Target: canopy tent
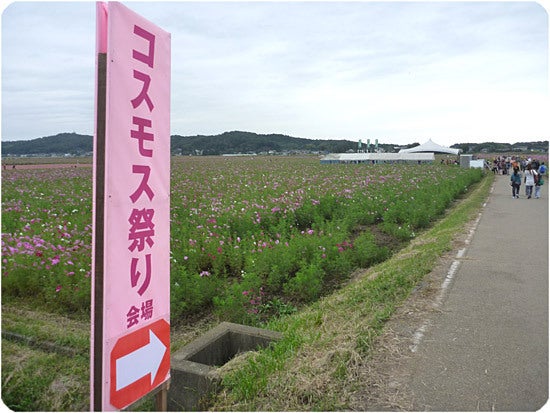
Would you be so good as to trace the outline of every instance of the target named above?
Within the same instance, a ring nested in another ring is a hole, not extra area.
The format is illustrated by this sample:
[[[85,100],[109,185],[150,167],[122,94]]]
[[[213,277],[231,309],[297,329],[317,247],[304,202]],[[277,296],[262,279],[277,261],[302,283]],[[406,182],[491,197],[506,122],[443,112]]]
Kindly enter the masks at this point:
[[[435,143],[430,139],[426,142],[418,146],[412,148],[406,149],[401,149],[398,153],[418,153],[425,152],[440,153],[444,153],[458,155],[461,150],[442,146],[436,143]]]

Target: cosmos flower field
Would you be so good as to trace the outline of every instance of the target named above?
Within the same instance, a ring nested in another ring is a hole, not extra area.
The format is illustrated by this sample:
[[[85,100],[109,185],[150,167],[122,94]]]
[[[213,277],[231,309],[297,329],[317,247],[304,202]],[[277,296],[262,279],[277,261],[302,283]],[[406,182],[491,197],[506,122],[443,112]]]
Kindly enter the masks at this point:
[[[354,269],[368,267],[389,257],[392,252],[440,216],[451,203],[482,178],[481,170],[442,165],[322,165],[317,157],[176,157],[171,160],[171,319],[212,312],[229,321],[258,324],[270,317],[292,312],[297,306],[314,301],[349,278]],[[24,299],[48,311],[84,314],[90,310],[92,209],[92,168],[54,168],[2,170],[2,299],[6,302]]]

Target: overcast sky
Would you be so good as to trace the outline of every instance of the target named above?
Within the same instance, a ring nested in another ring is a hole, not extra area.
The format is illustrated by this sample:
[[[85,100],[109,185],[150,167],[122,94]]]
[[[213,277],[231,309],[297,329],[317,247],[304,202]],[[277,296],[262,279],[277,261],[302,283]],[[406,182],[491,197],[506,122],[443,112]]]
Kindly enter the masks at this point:
[[[548,14],[541,5],[531,2],[129,2],[122,3],[172,34],[171,135],[212,135],[234,130],[281,134],[314,139],[378,140],[382,143],[403,144],[431,140],[444,145],[465,142],[510,142],[546,140],[550,137],[550,99],[548,73]],[[4,8],[2,16],[2,140],[24,140],[65,132],[94,133],[95,2],[13,2]]]

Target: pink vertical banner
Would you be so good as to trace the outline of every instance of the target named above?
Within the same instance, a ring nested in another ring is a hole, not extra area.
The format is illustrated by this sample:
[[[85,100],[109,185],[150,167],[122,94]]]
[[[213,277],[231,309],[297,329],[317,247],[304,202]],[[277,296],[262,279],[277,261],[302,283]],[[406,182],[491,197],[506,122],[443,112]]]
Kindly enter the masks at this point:
[[[101,347],[101,352],[92,351],[92,364],[100,363],[100,369],[92,369],[92,393],[101,391],[101,408],[94,402],[94,410],[110,410],[123,409],[158,387],[169,379],[170,361],[170,259],[170,34],[117,2],[101,3],[97,4],[97,56],[105,55],[106,66],[105,77],[104,154],[95,154],[96,158],[104,156],[103,170],[94,163],[94,194],[103,191],[103,196],[94,203],[94,224],[98,211],[103,213],[103,229],[94,229],[94,237],[101,237],[103,253],[98,256],[95,252],[94,274],[101,265],[102,284],[93,286],[95,314],[92,329],[94,349]],[[96,288],[101,288],[103,292],[98,298]],[[101,144],[94,143],[94,147],[99,151]],[[96,141],[101,134],[96,130]],[[103,184],[99,179],[104,174]],[[98,192],[97,185],[103,185]]]

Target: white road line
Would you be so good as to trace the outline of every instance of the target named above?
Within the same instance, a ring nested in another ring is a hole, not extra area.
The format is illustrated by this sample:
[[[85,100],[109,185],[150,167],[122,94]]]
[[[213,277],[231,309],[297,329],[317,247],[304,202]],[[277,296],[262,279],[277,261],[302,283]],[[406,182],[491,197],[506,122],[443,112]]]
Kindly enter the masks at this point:
[[[466,248],[463,248],[457,251],[456,257],[453,261],[442,284],[440,293],[434,303],[434,308],[438,308],[443,304],[443,300],[452,281],[457,272],[460,265],[460,262],[466,252]],[[417,329],[413,335],[413,344],[409,348],[411,352],[416,353],[421,342],[430,323],[430,320],[425,320],[421,326]],[[479,213],[471,228],[465,241],[465,245],[469,245],[474,235],[482,215],[482,213]],[[486,203],[482,206],[485,207]]]

